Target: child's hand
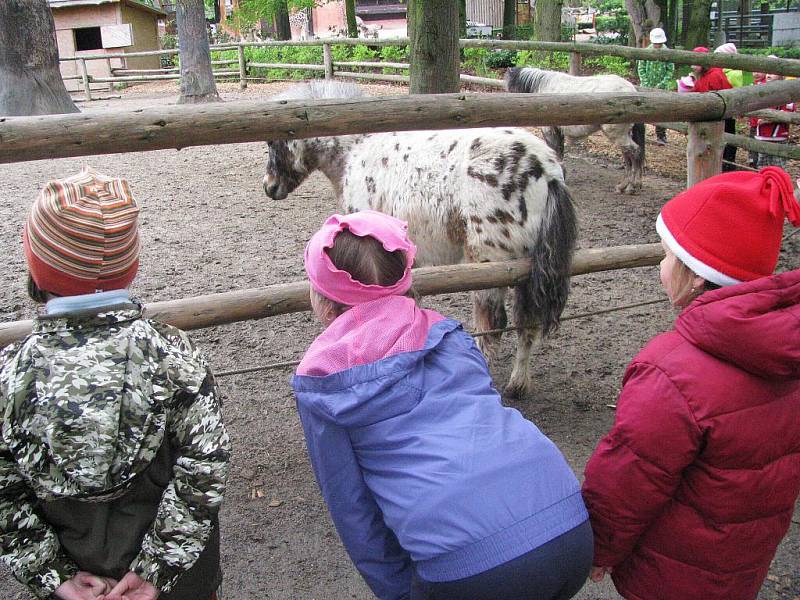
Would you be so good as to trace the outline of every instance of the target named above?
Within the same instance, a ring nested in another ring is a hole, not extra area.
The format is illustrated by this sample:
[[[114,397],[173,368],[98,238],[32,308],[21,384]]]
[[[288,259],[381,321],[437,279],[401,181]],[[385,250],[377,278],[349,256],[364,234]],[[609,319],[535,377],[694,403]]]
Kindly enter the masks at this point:
[[[590,578],[592,582],[598,583],[602,581],[607,573],[609,574],[613,572],[613,567],[592,566],[590,573]]]
[[[60,585],[54,592],[55,597],[64,600],[96,600],[112,590],[117,583],[114,579],[104,577],[96,576],[90,573],[81,571],[71,578]]]
[[[104,596],[99,597],[97,600],[156,600],[161,592],[150,583],[144,580],[133,572],[128,572],[112,590]]]

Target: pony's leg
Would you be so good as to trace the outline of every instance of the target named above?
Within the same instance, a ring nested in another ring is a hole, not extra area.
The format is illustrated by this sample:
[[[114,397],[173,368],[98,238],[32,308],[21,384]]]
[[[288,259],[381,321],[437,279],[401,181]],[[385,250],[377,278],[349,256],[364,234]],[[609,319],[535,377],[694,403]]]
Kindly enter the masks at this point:
[[[619,148],[622,153],[625,173],[624,179],[616,187],[617,192],[621,193],[636,194],[641,186],[641,156],[642,154],[640,146],[633,141],[630,136],[630,125],[626,124],[614,124],[612,125],[603,125],[602,130],[608,140]],[[638,168],[638,177],[636,174]]]
[[[566,181],[566,168],[563,162],[565,146],[565,139],[563,129],[558,127],[544,127],[541,130],[545,143],[556,153],[558,160],[561,164],[564,178]]]
[[[508,383],[504,391],[505,396],[516,398],[522,398],[531,393],[533,387],[530,372],[530,357],[533,346],[540,338],[540,332],[538,326],[538,319],[531,309],[529,299],[532,292],[528,289],[532,283],[528,280],[514,287],[513,323],[517,329],[518,342],[512,372]]]
[[[473,320],[474,326],[478,332],[505,328],[507,324],[507,316],[505,306],[506,287],[487,290],[473,291]],[[476,343],[489,364],[495,359],[502,332],[476,337]]]

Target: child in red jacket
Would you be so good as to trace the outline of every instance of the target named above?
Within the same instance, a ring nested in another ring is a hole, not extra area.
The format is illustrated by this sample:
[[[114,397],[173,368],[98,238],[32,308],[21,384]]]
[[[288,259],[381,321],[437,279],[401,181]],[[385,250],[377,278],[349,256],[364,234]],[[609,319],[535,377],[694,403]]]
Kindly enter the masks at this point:
[[[753,136],[756,140],[765,141],[773,143],[784,144],[788,143],[789,133],[789,123],[776,122],[765,119],[752,118],[750,122],[751,127],[755,127],[755,131]],[[755,168],[762,168],[768,166],[777,166],[786,169],[786,158],[763,153],[757,153]],[[781,111],[788,112],[795,112],[795,103],[788,103],[774,108]],[[784,76],[776,74],[765,74],[764,83],[772,81],[782,80]],[[774,55],[770,55],[771,58],[778,58]]]
[[[718,67],[706,67],[698,65],[693,65],[692,70],[695,80],[692,92],[704,92],[725,90],[733,88],[724,71]],[[723,152],[723,157],[722,172],[734,171],[738,168],[734,165],[736,158],[737,147],[730,145],[725,145]],[[725,133],[736,134],[736,122],[735,118],[729,118],[724,120],[724,129]],[[709,53],[709,49],[705,47],[695,47],[692,52],[705,53]]]
[[[770,166],[758,173],[738,172],[715,176],[676,196],[664,206],[655,225],[667,254],[661,264],[661,283],[674,306],[681,310],[673,330],[655,337],[635,358],[625,373],[613,429],[601,441],[587,465],[583,490],[595,537],[594,581],[610,573],[621,596],[636,600],[750,600],[756,597],[777,547],[789,526],[800,487],[800,314],[800,269],[773,276],[780,248],[784,217],[800,226],[800,209],[786,172]]]

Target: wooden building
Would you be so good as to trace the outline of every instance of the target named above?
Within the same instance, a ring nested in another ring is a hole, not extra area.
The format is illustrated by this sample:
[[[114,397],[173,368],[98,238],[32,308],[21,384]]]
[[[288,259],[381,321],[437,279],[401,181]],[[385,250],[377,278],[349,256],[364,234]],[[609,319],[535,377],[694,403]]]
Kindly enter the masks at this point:
[[[166,13],[155,6],[161,6],[147,0],[48,0],[53,14],[60,58],[93,54],[114,54],[143,51],[159,50],[158,21],[166,17]],[[158,56],[103,60],[91,60],[86,63],[89,74],[99,77],[110,77],[112,68],[145,69],[160,69],[160,60]],[[81,75],[76,61],[61,61],[61,76]],[[80,80],[65,80],[68,91],[82,89]]]

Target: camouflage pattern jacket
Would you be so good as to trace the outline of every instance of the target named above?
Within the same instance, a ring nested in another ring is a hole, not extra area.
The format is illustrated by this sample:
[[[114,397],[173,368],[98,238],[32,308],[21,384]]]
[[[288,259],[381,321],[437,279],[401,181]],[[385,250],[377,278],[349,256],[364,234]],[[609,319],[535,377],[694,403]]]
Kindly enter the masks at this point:
[[[41,598],[46,598],[80,567],[62,548],[57,530],[44,519],[41,504],[66,498],[104,504],[123,495],[146,469],[166,441],[176,457],[152,524],[144,526],[144,537],[133,540],[135,560],[121,569],[134,571],[166,593],[195,562],[209,539],[224,493],[230,450],[214,380],[202,356],[182,331],[144,318],[139,304],[128,304],[56,317],[39,317],[30,336],[0,353],[0,554],[15,576]]]

